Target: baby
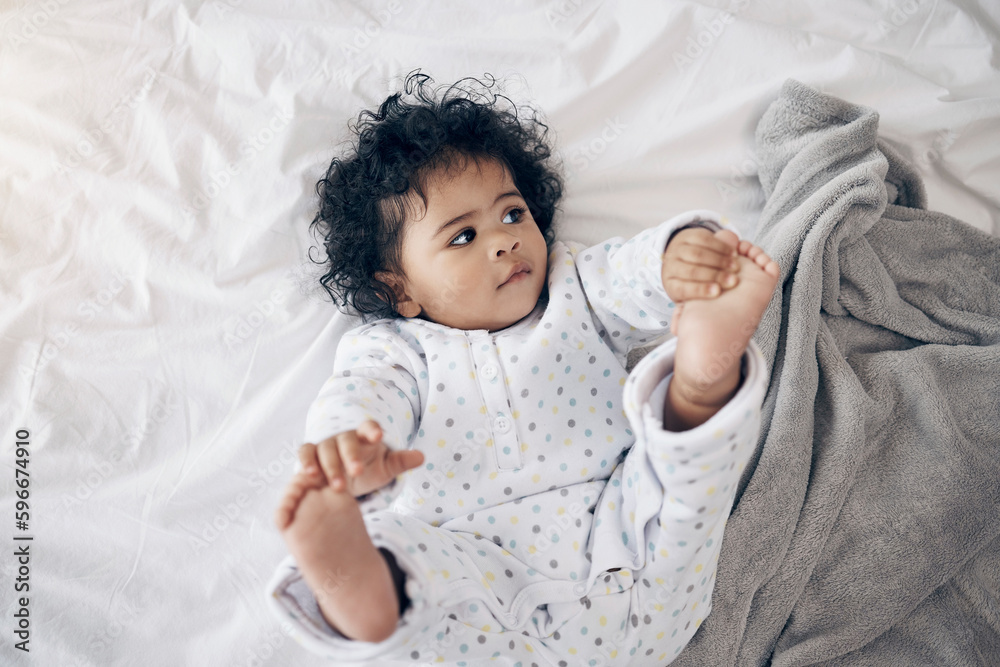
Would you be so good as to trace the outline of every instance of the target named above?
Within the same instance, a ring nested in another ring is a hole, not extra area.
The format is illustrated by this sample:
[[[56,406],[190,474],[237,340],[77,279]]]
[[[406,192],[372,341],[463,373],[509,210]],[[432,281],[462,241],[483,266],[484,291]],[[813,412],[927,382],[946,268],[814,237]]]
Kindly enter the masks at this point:
[[[322,203],[314,225],[324,233],[330,271],[321,280],[337,301],[373,319],[341,340],[332,374],[309,411],[301,464],[275,515],[291,555],[271,579],[270,600],[306,647],[344,663],[573,665],[666,664],[680,652],[710,611],[716,561],[741,470],[757,442],[760,408],[769,375],[763,358],[750,339],[777,283],[779,268],[760,248],[740,239],[709,211],[683,213],[627,242],[616,238],[590,248],[554,240],[552,222],[562,183],[550,164],[544,123],[502,105],[505,99],[468,84],[437,91],[417,72],[375,112],[362,112],[352,154],[334,161],[317,189]],[[649,353],[628,376],[625,367],[628,350],[657,341],[670,331],[676,336]]]

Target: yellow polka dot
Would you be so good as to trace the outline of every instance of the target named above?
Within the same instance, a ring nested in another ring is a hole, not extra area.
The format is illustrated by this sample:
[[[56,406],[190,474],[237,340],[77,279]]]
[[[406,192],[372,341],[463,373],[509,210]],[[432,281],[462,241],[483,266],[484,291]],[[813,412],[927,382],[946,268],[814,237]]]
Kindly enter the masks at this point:
[[[437,442],[437,446],[442,448],[446,446],[446,440],[443,439],[439,439]]]
[[[574,541],[572,545],[574,550],[575,551],[579,552],[580,548],[579,543],[578,541]]]
[[[495,471],[494,471],[490,473],[489,478],[490,479],[492,480],[496,478],[498,473]]]
[[[493,581],[495,580],[495,576],[493,572],[492,571],[488,571],[485,575],[486,577],[489,581]]]
[[[656,636],[657,640],[662,639],[665,633],[661,631]]]
[[[568,652],[573,655],[576,655],[577,651],[575,648],[572,647],[568,649]]]
[[[548,377],[549,382],[554,380],[554,373],[550,373]]]
[[[606,616],[602,616],[599,618],[599,622],[602,627],[607,625],[607,621]]]
[[[584,382],[586,380],[586,376],[582,374],[579,377],[578,381],[580,382]]]
[[[566,312],[567,316],[572,317],[573,315],[573,313],[571,309],[567,309]]]
[[[553,406],[552,412],[554,413],[552,414],[557,414],[558,412],[558,406]]]
[[[493,444],[494,444],[492,439],[488,439],[484,444],[484,446],[488,448],[493,446]]]
[[[703,569],[703,564],[699,564],[694,568],[696,573],[700,573]]]
[[[624,386],[626,379],[626,378],[622,377],[624,378],[620,378],[619,383],[620,386]],[[626,416],[624,410],[622,412],[622,416]]]
[[[457,504],[460,507],[464,507],[464,502],[462,499],[458,499]]]
[[[669,552],[665,549],[661,548],[659,551],[659,555],[662,557],[669,557]]]
[[[444,578],[449,578],[449,571],[447,570],[442,570],[441,573]]]
[[[713,433],[713,438],[717,438],[715,439],[721,438],[725,435],[725,431],[724,430],[720,428],[721,429],[716,429]]]
[[[568,266],[572,266],[573,265],[573,261],[569,259],[568,259],[564,261],[564,264]]]
[[[510,522],[513,524],[517,524],[518,522],[518,518],[517,516],[514,516],[510,517]]]
[[[532,482],[534,483],[538,483],[540,480],[540,475],[536,473],[532,477]]]
[[[431,404],[428,406],[428,410],[431,414],[432,413],[436,412],[437,408],[436,404]]]
[[[707,489],[706,494],[708,495],[712,495],[716,492],[716,487],[712,486]]]
[[[546,338],[542,338],[540,342],[540,345],[543,347],[547,347],[549,343],[548,339]]]
[[[564,445],[568,446],[572,445],[572,439],[568,438],[567,437],[564,441]]]
[[[534,545],[530,545],[528,550],[529,552],[529,554],[535,554],[537,550],[535,546]]]
[[[518,410],[515,410],[512,412],[512,416],[515,420],[520,418],[520,413]]]
[[[485,632],[490,632],[491,630],[491,626],[487,624],[487,625],[482,626],[481,630]]]
[[[613,501],[609,501],[608,504],[608,508],[611,510],[615,510],[616,506],[614,502]]]
[[[469,375],[470,377],[470,379],[475,379],[476,376],[474,371],[470,371]]]
[[[408,420],[412,418],[412,416],[411,412],[407,411],[404,415],[404,418]]]
[[[582,468],[581,471],[580,475],[582,476],[586,476],[588,472],[588,468]]]
[[[454,478],[454,471],[449,471],[446,473],[446,477],[450,479]]]
[[[479,411],[481,415],[482,414],[486,414],[486,408],[484,404],[483,406],[481,406]]]

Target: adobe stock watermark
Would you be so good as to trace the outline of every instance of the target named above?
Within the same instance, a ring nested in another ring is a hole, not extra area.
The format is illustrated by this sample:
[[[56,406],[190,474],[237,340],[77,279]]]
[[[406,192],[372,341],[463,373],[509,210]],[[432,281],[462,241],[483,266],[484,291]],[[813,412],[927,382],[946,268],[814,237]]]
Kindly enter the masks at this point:
[[[64,492],[61,497],[63,509],[81,505],[91,497],[109,478],[130,450],[137,451],[148,437],[166,423],[181,406],[179,398],[171,388],[166,396],[156,401],[143,424],[130,430],[116,442],[113,449],[93,464],[88,471],[78,478],[73,488],[73,493]]]
[[[291,111],[276,109],[269,118],[256,129],[242,139],[237,148],[241,158],[227,163],[211,171],[207,180],[200,187],[196,188],[187,205],[181,210],[186,219],[193,219],[197,212],[204,211],[233,181],[234,177],[240,175],[243,168],[249,164],[287,127],[294,116]]]
[[[599,135],[590,140],[582,147],[576,150],[567,157],[567,162],[574,170],[566,175],[566,183],[572,182],[582,173],[587,170],[592,163],[605,153],[609,146],[613,143],[628,129],[629,125],[621,120],[619,116],[606,120],[604,126]]]
[[[583,0],[559,0],[549,5],[548,5],[545,11],[545,16],[551,27],[555,27],[559,24],[565,22],[577,12],[583,3]]]
[[[224,333],[224,341],[230,352],[234,352],[240,347],[278,311],[280,306],[288,300],[288,288],[295,284],[296,275],[293,269],[289,269],[264,298],[257,300],[252,308],[238,317],[233,327]]]
[[[96,156],[105,142],[119,130],[126,116],[126,110],[135,110],[147,97],[158,76],[156,71],[147,66],[143,74],[143,82],[140,87],[120,97],[99,125],[81,133],[72,147],[64,153],[62,159],[53,162],[54,173],[65,175],[80,165]]]
[[[14,24],[7,31],[5,42],[11,50],[15,52],[37,36],[40,32],[59,12],[62,6],[67,4],[69,0],[40,0],[31,4],[24,10],[18,13],[18,18],[9,20],[8,24]]]
[[[764,192],[759,188],[753,187],[757,179],[760,166],[753,155],[747,152],[741,162],[730,165],[730,175],[728,179],[715,181],[716,188],[725,203],[734,197],[749,197],[748,206],[764,202]]]
[[[124,631],[134,625],[147,610],[141,607],[133,607],[127,602],[123,602],[112,615],[108,625],[100,632],[92,634],[88,639],[87,644],[89,651],[93,653],[102,653],[111,648]]]
[[[348,58],[354,58],[361,55],[373,42],[392,22],[403,10],[403,6],[399,0],[391,0],[383,8],[372,13],[372,18],[368,20],[361,26],[354,26],[350,42],[341,42],[339,46],[341,53]]]
[[[260,466],[245,480],[252,491],[239,492],[227,502],[217,503],[213,514],[202,519],[196,533],[192,532],[187,538],[193,554],[198,554],[208,548],[243,516],[248,512],[255,512],[257,504],[254,498],[263,494],[275,485],[285,481],[288,476],[288,471],[294,467],[298,461],[298,450],[301,445],[290,439],[281,446],[275,456],[266,463]]]
[[[35,374],[42,371],[50,363],[80,335],[83,330],[77,321],[55,325],[48,330],[36,364],[31,367],[19,364],[19,372],[22,378],[30,381]],[[109,307],[124,290],[131,278],[124,270],[117,270],[102,289],[79,303],[76,311],[80,320],[85,323],[93,322],[99,314]]]
[[[919,12],[919,4],[914,0],[906,0],[905,2],[899,3],[890,3],[891,11],[883,18],[876,23],[876,27],[883,38],[897,31],[914,16]]]
[[[945,153],[955,143],[959,136],[958,133],[950,129],[942,129],[936,134],[931,146],[928,150],[920,153],[915,157],[915,161],[921,166],[926,168],[942,160]]]
[[[679,73],[682,73],[713,48],[717,41],[725,31],[727,27],[735,22],[736,16],[749,6],[751,0],[735,0],[731,4],[729,11],[722,11],[715,17],[701,24],[700,29],[696,34],[688,36],[683,49],[674,52],[672,57],[675,67]]]

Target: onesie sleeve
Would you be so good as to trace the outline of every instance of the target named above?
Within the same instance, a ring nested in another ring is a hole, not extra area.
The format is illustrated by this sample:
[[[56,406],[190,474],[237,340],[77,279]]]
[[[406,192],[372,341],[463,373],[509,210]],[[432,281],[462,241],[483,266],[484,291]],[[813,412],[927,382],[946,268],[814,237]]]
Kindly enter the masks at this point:
[[[305,434],[306,441],[316,443],[337,434],[354,429],[367,419],[372,419],[381,426],[385,445],[394,450],[408,449],[418,430],[422,396],[426,394],[426,369],[420,351],[410,343],[393,321],[381,321],[352,330],[345,334],[338,347],[331,377],[325,382],[307,414]],[[387,505],[394,483],[379,492],[359,500],[374,501],[363,508],[366,513]]]
[[[687,227],[700,226],[715,231],[727,227],[718,213],[705,210],[694,210],[676,216],[656,227],[645,230],[628,241],[617,237],[576,253],[576,262],[578,274],[596,323],[603,328],[602,338],[618,354],[625,355],[630,349],[653,342],[667,333],[673,313],[674,305],[664,290],[661,275],[663,254],[671,235]]]

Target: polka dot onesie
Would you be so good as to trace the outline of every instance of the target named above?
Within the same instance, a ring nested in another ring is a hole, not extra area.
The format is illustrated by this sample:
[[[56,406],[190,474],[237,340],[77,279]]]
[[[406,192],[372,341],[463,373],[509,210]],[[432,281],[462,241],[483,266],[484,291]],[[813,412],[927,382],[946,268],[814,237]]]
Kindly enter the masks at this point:
[[[760,408],[768,376],[765,360],[752,342],[743,359],[744,380],[735,397],[705,424],[682,433],[662,430],[662,408],[672,368],[675,339],[658,346],[627,376],[624,366],[629,349],[656,341],[668,331],[673,307],[661,284],[661,255],[671,233],[696,221],[715,230],[722,227],[717,214],[693,210],[626,241],[617,238],[590,248],[556,242],[549,255],[547,296],[526,319],[498,332],[460,330],[419,319],[380,320],[347,333],[338,348],[334,371],[308,413],[306,439],[314,443],[374,418],[382,427],[388,447],[420,449],[425,464],[400,476],[393,485],[362,502],[366,526],[375,546],[391,551],[405,576],[410,604],[392,636],[379,644],[347,640],[325,623],[292,558],[286,559],[271,580],[269,600],[305,646],[342,664],[662,665],[680,653],[709,612],[717,558],[739,475],[756,442]]]

